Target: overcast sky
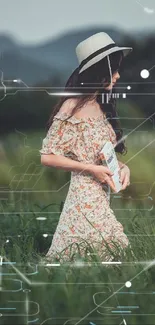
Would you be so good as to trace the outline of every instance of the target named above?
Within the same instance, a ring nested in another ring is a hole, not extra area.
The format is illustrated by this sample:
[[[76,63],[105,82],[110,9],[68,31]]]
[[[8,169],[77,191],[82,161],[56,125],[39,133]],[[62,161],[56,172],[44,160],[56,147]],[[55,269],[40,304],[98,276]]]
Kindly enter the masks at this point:
[[[0,23],[0,33],[5,32],[9,32],[18,40],[24,43],[36,43],[57,37],[60,34],[75,29],[99,26],[103,25],[111,27],[116,27],[121,28],[127,31],[145,29],[155,29],[155,0],[74,0],[0,0],[0,8],[1,12]]]

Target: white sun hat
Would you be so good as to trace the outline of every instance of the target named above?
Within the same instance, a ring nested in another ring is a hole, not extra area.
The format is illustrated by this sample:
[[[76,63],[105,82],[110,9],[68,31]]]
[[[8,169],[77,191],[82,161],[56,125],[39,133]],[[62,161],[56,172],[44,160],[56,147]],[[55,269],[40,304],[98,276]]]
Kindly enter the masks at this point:
[[[100,32],[98,33],[93,35],[84,40],[77,45],[76,49],[76,53],[79,63],[79,74],[99,61],[105,57],[110,55],[112,53],[123,50],[123,54],[125,58],[128,54],[134,49],[130,47],[119,47],[106,32]]]

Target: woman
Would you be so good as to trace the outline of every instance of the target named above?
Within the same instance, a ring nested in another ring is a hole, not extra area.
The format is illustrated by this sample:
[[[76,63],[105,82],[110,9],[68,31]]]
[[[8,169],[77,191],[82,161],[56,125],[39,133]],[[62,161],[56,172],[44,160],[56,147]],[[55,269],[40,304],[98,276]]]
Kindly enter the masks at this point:
[[[110,207],[110,199],[109,201],[110,188],[115,192],[115,188],[111,178],[112,174],[108,168],[102,164],[100,153],[105,141],[111,141],[117,153],[123,154],[126,150],[117,116],[116,107],[116,102],[110,94],[115,83],[120,77],[119,70],[122,58],[130,52],[133,48],[118,47],[110,37],[106,33],[102,32],[91,36],[79,44],[76,48],[76,52],[80,65],[72,74],[66,84],[65,89],[66,94],[56,106],[49,120],[49,129],[40,151],[41,155],[41,163],[46,166],[51,166],[71,171],[71,177],[70,186],[60,218],[50,247],[46,255],[47,259],[51,262],[56,260],[60,262],[75,260],[78,255],[91,259],[96,255],[100,257],[102,261],[112,261],[114,257],[128,246],[129,242],[127,237],[123,231],[123,226],[117,220],[112,209]],[[120,179],[122,182],[122,190],[126,188],[130,183],[130,171],[128,167],[119,161],[120,169]],[[108,103],[103,103],[103,97],[110,99]],[[106,119],[109,112],[111,119]],[[115,128],[119,129],[119,132],[115,133]]]

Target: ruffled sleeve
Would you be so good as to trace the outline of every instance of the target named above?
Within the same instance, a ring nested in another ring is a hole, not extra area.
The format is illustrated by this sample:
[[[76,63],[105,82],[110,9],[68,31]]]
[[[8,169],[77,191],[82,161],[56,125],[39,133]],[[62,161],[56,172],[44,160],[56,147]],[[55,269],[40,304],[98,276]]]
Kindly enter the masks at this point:
[[[42,146],[41,150],[39,150],[40,154],[53,154],[67,156],[71,156],[74,150],[73,150],[76,140],[77,140],[78,132],[77,126],[80,122],[80,119],[79,121],[73,117],[69,117],[67,113],[59,113],[59,112],[53,117],[53,122],[49,129],[45,138],[43,139]],[[67,121],[65,119],[68,117]]]

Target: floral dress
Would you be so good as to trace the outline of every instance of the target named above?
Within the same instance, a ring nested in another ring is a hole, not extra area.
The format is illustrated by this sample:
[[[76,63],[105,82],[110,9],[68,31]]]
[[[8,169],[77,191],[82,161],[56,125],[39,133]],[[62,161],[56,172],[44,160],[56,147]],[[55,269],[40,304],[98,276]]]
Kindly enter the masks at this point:
[[[75,171],[71,171],[71,176],[69,189],[66,198],[53,238],[51,245],[45,257],[51,262],[57,261],[62,262],[69,262],[80,256],[92,260],[94,254],[104,261],[112,261],[114,257],[113,253],[123,250],[128,246],[129,242],[122,225],[116,218],[113,211],[110,207],[110,185],[99,182],[95,176],[84,171],[79,172]],[[102,165],[99,154],[105,141],[110,141],[116,145],[116,135],[111,125],[106,118],[105,114],[95,117],[87,117],[77,118],[67,113],[58,112],[55,116],[52,124],[42,144],[42,149],[39,150],[40,154],[51,154],[62,155],[71,159],[87,164],[91,164]]]

